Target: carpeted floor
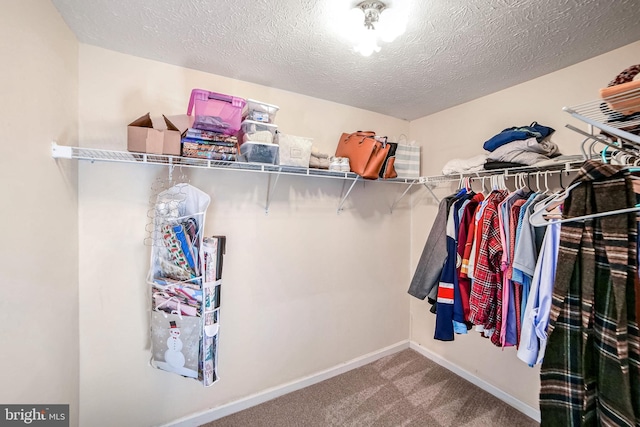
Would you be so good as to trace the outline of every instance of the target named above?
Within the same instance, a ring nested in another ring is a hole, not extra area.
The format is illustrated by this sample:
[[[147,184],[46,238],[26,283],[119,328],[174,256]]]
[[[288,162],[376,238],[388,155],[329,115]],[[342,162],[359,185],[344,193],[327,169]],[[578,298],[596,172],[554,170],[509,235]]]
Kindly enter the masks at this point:
[[[411,349],[407,349],[336,377],[204,425],[208,427],[232,427],[345,426],[417,426],[486,427],[538,426],[537,422],[493,396]]]

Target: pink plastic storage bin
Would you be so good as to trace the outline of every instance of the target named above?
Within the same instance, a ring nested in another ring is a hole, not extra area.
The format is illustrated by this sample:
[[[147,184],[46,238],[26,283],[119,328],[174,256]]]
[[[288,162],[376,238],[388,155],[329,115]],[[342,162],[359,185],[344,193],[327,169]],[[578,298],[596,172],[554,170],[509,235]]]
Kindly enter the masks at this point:
[[[223,133],[229,135],[236,134],[240,128],[242,117],[242,112],[246,103],[245,99],[217,93],[199,89],[192,89],[187,113],[190,117],[195,107],[194,128]]]

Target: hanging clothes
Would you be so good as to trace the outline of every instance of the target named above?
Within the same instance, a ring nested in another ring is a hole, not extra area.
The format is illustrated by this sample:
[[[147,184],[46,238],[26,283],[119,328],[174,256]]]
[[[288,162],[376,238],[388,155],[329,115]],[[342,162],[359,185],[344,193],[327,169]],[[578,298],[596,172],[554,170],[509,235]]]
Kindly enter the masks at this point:
[[[606,216],[562,224],[556,275],[548,331],[548,343],[541,371],[540,409],[542,426],[585,426],[610,425],[631,427],[640,425],[640,340],[635,309],[635,285],[637,278],[637,225],[635,213]],[[632,207],[636,204],[628,172],[617,166],[587,160],[574,181],[583,183],[571,191],[565,202],[565,216],[572,217]]]
[[[553,292],[553,283],[555,277],[560,237],[560,224],[551,224],[547,226],[547,230],[533,276],[530,290],[524,311],[519,347],[517,353],[518,358],[531,366],[542,363],[546,349],[547,337],[547,330]]]
[[[507,310],[503,310],[503,318],[500,340],[501,346],[517,346],[519,342],[519,338],[521,326],[520,317],[521,290],[520,286],[516,286],[512,279],[513,269],[513,262],[515,251],[515,246],[517,223],[522,206],[527,202],[529,194],[515,201],[510,211],[507,225],[509,228],[508,236],[509,240],[508,245],[508,255],[506,258],[507,263],[503,278],[504,282],[503,287],[503,299],[506,303]]]
[[[443,267],[447,257],[447,238],[446,231],[449,208],[454,200],[454,195],[443,198],[439,204],[438,211],[429,235],[426,242],[415,272],[409,287],[408,293],[417,298],[423,300],[427,297],[431,304],[435,304],[437,296],[438,285]]]
[[[454,339],[454,304],[456,293],[459,295],[457,269],[458,260],[457,251],[457,237],[461,214],[474,195],[473,193],[468,193],[465,188],[456,195],[456,199],[450,208],[447,224],[446,234],[447,244],[447,256],[446,261],[441,273],[440,281],[438,285],[436,311],[436,324],[434,338],[440,340],[449,341]]]
[[[529,223],[529,218],[537,202],[546,197],[544,194],[534,193],[522,207],[518,221],[518,226],[516,232],[516,245],[512,265],[513,269],[512,276],[512,280],[521,286],[521,316],[520,321],[524,323],[524,315],[534,273],[539,255],[539,248],[535,239],[536,232],[535,227]],[[541,231],[546,231],[546,228]]]
[[[507,276],[509,267],[511,263],[511,228],[510,223],[511,215],[511,211],[516,203],[520,201],[525,202],[528,196],[523,189],[519,189],[509,194],[498,206],[498,218],[500,238],[502,248],[502,252],[500,264],[501,274],[501,293],[497,299],[496,334],[491,336],[492,343],[497,346],[507,346],[506,339],[507,326],[510,308],[509,303],[512,297],[510,277]],[[511,309],[511,317],[515,325],[515,308],[512,304]],[[516,340],[515,336],[510,335],[511,345],[515,345]]]
[[[502,248],[500,237],[498,214],[498,207],[507,195],[507,191],[499,190],[492,192],[485,201],[486,205],[479,225],[481,238],[478,244],[478,253],[475,264],[474,279],[470,296],[470,311],[469,320],[472,324],[480,326],[487,336],[491,335],[495,329],[499,310],[501,305],[502,285],[502,273],[501,268]]]
[[[468,321],[469,311],[469,301],[471,289],[471,280],[468,276],[469,258],[472,246],[472,241],[475,229],[475,214],[480,204],[484,199],[483,193],[477,193],[466,206],[460,220],[457,242],[457,254],[458,262],[457,269],[458,285],[455,289],[454,310],[453,320],[456,333],[466,334],[471,325]]]

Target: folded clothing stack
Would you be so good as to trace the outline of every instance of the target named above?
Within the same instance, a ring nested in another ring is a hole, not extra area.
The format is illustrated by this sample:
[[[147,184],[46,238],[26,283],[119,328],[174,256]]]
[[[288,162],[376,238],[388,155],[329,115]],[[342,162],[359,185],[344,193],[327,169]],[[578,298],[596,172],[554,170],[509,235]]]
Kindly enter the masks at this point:
[[[553,157],[560,155],[559,150],[556,144],[550,141],[544,141],[538,142],[537,138],[531,138],[524,140],[514,141],[499,147],[490,153],[487,158],[488,161],[507,162],[531,166],[543,161],[546,161]]]
[[[533,121],[530,126],[513,127],[505,129],[483,143],[483,148],[490,153],[473,156],[467,159],[453,159],[444,166],[442,173],[447,175],[487,170],[529,166],[544,162],[561,155],[556,144],[546,139],[556,130]]]
[[[501,146],[514,141],[525,140],[534,137],[540,142],[553,133],[555,129],[541,125],[534,121],[530,126],[514,127],[505,129],[488,140],[484,142],[483,147],[486,150],[492,152]]]
[[[311,149],[311,154],[309,162],[309,167],[314,168],[325,169],[329,169],[330,161],[330,157],[328,154],[322,153],[313,145]]]
[[[442,173],[445,175],[449,175],[468,172],[479,171],[484,169],[484,166],[487,160],[487,154],[482,154],[466,159],[453,159],[447,162],[443,168]]]
[[[528,126],[507,128],[492,137],[483,144],[483,148],[489,152],[485,169],[493,169],[511,167],[528,166],[532,166],[542,162],[547,161],[554,157],[561,155],[556,144],[547,139],[555,130],[552,128],[534,122]]]

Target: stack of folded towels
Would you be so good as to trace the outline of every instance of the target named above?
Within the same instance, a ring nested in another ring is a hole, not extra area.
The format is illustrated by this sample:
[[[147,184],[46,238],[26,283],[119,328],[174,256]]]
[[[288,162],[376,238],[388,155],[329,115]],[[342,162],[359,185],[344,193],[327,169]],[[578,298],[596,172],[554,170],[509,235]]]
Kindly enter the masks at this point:
[[[561,155],[556,144],[547,139],[556,130],[533,121],[532,125],[505,129],[483,143],[483,148],[489,153],[480,155],[467,159],[454,159],[448,162],[443,169],[443,174],[447,175],[468,172],[516,167],[531,166],[544,162]]]
[[[330,163],[330,158],[329,154],[323,153],[318,150],[314,145],[311,149],[311,154],[309,162],[309,168],[329,169]]]

